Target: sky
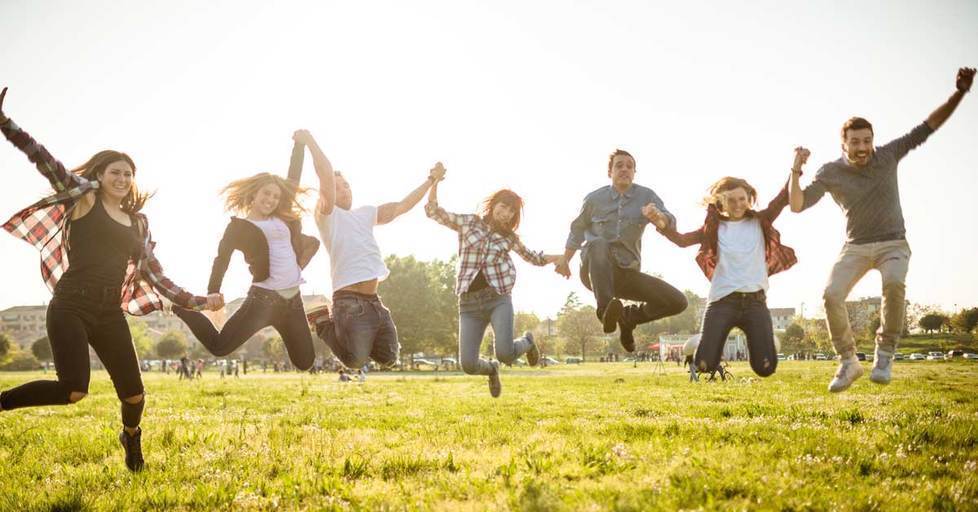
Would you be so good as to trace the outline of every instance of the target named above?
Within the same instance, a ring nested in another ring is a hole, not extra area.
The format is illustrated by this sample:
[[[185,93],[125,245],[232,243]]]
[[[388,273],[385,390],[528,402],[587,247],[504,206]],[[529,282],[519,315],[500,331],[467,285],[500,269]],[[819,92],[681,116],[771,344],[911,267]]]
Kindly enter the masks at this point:
[[[3,110],[71,168],[101,149],[119,149],[135,158],[139,188],[157,192],[146,208],[166,274],[192,292],[203,294],[227,215],[217,194],[225,183],[263,171],[286,173],[294,129],[310,129],[333,164],[352,182],[355,206],[396,201],[423,182],[435,161],[443,161],[449,173],[439,189],[440,204],[453,212],[474,212],[482,199],[503,186],[519,192],[526,202],[520,236],[529,248],[559,254],[585,194],[607,184],[607,155],[619,147],[637,157],[636,182],[657,191],[684,231],[699,227],[705,213],[700,201],[711,183],[727,174],[748,179],[766,204],[787,178],[797,144],[813,151],[803,183],[824,163],[840,157],[839,130],[843,121],[856,114],[873,121],[878,145],[904,134],[952,94],[957,68],[978,65],[978,3],[971,1],[704,2],[586,1],[169,2],[48,1],[6,0],[0,3],[0,86],[10,87]],[[978,201],[978,100],[968,94],[950,121],[899,165],[902,204],[913,254],[907,284],[909,301],[950,309],[978,306]],[[845,239],[845,220],[828,195],[812,209],[777,219],[783,242],[797,250],[799,264],[771,278],[768,306],[802,308],[806,316],[820,316],[822,290]],[[448,259],[457,249],[456,234],[426,218],[421,206],[375,232],[383,253],[427,259]],[[10,235],[0,236],[0,308],[48,302],[35,249]],[[594,303],[578,279],[576,256],[570,281],[514,257],[519,275],[513,295],[515,309],[552,317],[571,291]],[[643,270],[705,297],[710,285],[694,262],[695,248],[679,249],[648,228],[643,241]],[[21,153],[10,145],[0,151],[0,217],[6,218],[47,193],[48,185]],[[304,293],[328,293],[331,288],[325,250],[304,270]],[[244,295],[252,277],[237,254],[222,287],[228,300]],[[852,292],[851,298],[880,295],[880,274],[871,271]],[[308,156],[302,185],[318,186]],[[305,219],[305,232],[318,235],[312,218]]]

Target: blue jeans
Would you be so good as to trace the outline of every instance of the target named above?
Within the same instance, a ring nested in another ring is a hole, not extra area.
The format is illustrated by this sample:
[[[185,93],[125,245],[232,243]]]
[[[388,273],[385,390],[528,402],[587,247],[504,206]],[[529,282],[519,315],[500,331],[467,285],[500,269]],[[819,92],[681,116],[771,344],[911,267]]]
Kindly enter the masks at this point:
[[[514,323],[514,313],[510,295],[500,295],[488,286],[478,291],[463,293],[459,299],[459,358],[463,371],[468,374],[487,375],[492,374],[492,367],[489,362],[479,356],[480,347],[487,325],[493,325],[495,356],[501,363],[510,364],[530,348],[530,342],[524,338],[513,339]]]
[[[334,292],[333,303],[332,321],[321,324],[318,328],[318,334],[341,362],[348,368],[359,369],[372,359],[382,367],[393,365],[399,360],[400,346],[395,325],[389,311],[377,295],[367,295],[345,291]]]
[[[757,375],[764,377],[769,376],[775,372],[778,360],[774,342],[772,320],[767,306],[765,291],[749,293],[735,292],[708,304],[704,316],[701,340],[695,354],[695,363],[699,372],[712,372],[718,368],[725,343],[730,332],[735,327],[740,328],[746,336],[751,367]]]

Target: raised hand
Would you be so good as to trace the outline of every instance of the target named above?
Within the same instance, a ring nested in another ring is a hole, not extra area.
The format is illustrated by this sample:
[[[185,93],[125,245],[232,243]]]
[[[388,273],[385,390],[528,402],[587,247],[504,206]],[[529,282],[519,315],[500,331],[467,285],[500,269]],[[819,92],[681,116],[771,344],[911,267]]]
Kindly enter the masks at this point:
[[[649,203],[642,207],[642,214],[652,223],[661,229],[667,225],[668,221],[667,217],[653,203]]]
[[[302,129],[294,131],[292,138],[295,142],[305,145],[309,145],[309,142],[313,140],[311,133],[308,130]]]
[[[212,311],[217,311],[224,307],[224,299],[223,294],[219,293],[212,293],[206,296],[207,302],[205,308]]]
[[[433,168],[429,172],[429,178],[433,179],[433,182],[436,183],[443,180],[447,171],[441,162],[437,162]]]
[[[806,163],[808,158],[810,155],[810,151],[801,146],[795,148],[795,152],[794,161],[792,169],[796,171],[800,171],[802,166]]]
[[[956,89],[963,92],[969,92],[972,85],[976,69],[974,68],[959,68],[956,79]],[[0,105],[2,105],[2,101],[0,101]]]

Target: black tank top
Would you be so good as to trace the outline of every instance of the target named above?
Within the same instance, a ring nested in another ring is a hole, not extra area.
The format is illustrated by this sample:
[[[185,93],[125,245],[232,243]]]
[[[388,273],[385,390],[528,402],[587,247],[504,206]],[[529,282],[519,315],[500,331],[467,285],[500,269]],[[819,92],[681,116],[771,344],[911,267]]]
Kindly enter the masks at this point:
[[[132,226],[127,227],[111,218],[104,208],[101,199],[96,198],[95,205],[86,215],[79,219],[70,221],[70,230],[68,244],[69,267],[60,281],[87,287],[117,287],[122,285],[130,258],[137,254],[141,243],[136,222],[132,219]]]

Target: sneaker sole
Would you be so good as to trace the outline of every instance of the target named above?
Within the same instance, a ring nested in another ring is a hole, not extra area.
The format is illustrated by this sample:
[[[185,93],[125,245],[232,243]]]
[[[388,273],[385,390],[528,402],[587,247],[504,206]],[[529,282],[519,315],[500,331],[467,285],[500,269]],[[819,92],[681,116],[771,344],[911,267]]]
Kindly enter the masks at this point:
[[[611,333],[615,332],[619,320],[624,307],[621,301],[617,299],[614,299],[607,305],[602,317],[603,325],[603,333]]]

